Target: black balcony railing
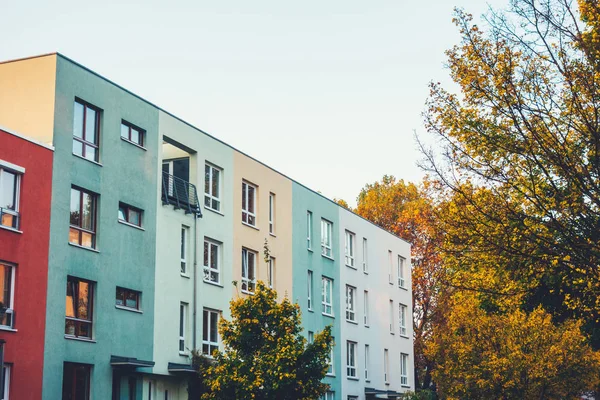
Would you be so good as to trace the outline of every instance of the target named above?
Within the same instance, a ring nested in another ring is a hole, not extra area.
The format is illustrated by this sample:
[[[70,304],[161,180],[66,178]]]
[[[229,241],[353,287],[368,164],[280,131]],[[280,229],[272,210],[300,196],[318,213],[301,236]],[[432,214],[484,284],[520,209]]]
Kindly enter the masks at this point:
[[[162,199],[163,205],[169,204],[173,205],[177,209],[183,209],[186,213],[192,213],[201,216],[201,212],[195,185],[192,184],[187,181],[164,172],[163,171],[162,180]]]

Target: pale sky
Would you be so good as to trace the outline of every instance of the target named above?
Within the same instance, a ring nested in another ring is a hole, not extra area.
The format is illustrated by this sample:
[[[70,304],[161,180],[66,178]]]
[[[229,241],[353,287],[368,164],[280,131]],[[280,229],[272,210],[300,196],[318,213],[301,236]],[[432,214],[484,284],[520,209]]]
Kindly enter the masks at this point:
[[[344,198],[353,206],[361,188],[387,174],[410,181],[417,181],[424,175],[415,164],[420,157],[413,136],[424,131],[421,114],[427,97],[429,80],[448,82],[444,51],[459,41],[458,33],[451,21],[453,7],[461,6],[478,18],[489,6],[505,8],[509,0],[308,0],[296,1],[274,0],[105,1],[91,2],[56,0],[18,1],[0,0],[0,61],[58,51],[183,119],[328,197]]]

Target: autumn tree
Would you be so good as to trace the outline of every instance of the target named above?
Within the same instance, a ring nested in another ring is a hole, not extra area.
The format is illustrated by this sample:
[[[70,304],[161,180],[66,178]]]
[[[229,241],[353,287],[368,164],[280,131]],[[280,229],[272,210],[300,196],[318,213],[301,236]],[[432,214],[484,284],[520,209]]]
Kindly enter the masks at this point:
[[[223,352],[216,350],[214,354],[214,362],[205,364],[200,374],[205,381],[208,389],[201,397],[207,400],[255,399],[266,400],[315,400],[326,392],[329,385],[322,383],[328,366],[327,361],[332,344],[331,328],[327,327],[321,332],[315,334],[313,343],[308,343],[301,333],[301,319],[299,306],[290,302],[286,297],[278,304],[275,291],[258,282],[254,295],[232,300],[230,304],[232,320],[221,319],[219,323],[219,331],[225,348]]]

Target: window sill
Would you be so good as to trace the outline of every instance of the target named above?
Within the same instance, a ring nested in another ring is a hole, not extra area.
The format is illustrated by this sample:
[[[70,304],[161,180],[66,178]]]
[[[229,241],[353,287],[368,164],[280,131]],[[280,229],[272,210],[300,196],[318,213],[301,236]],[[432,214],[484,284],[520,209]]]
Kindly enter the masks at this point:
[[[322,253],[321,255],[323,255],[321,256],[332,261],[335,261],[333,257],[326,255]]]
[[[308,251],[312,253],[314,252],[312,248],[307,248]]]
[[[179,354],[180,356],[189,357],[189,353],[184,351],[179,351]]]
[[[345,264],[345,266],[352,269],[357,270],[356,266],[351,265],[347,264]]]
[[[224,286],[222,284],[206,280],[203,280],[204,283],[215,286],[222,288],[224,288]]]
[[[3,226],[5,225],[0,225],[0,228],[5,230],[20,234],[21,234],[24,232],[17,229],[11,227]]]
[[[121,140],[135,146],[136,147],[145,151],[147,151],[148,150],[144,147],[136,143],[125,138],[121,137]]]
[[[363,270],[363,272],[366,276],[367,275],[370,273],[366,270]]]
[[[272,237],[276,237],[275,238],[277,237],[275,233],[271,233],[270,231],[269,235]]]
[[[130,223],[129,222],[118,219],[118,223],[134,228],[139,229],[137,230],[145,231],[145,229],[137,225]]]
[[[0,325],[0,331],[14,332],[18,332],[18,330],[11,327],[7,326]]]
[[[370,325],[365,324],[364,327],[366,328],[370,328]]]
[[[100,251],[96,249],[88,247],[83,246],[69,242],[68,243],[69,245],[74,247],[82,249],[96,253],[100,253]]]
[[[408,291],[408,288],[405,286],[399,286],[399,288],[404,290],[407,291]]]
[[[390,385],[390,382],[385,382],[385,385],[388,386]]]
[[[355,377],[347,376],[347,379],[350,380],[355,381],[359,381],[359,378]]]
[[[90,343],[96,343],[96,340],[91,339],[81,338],[65,334],[64,337],[65,339],[70,340],[85,342]]]
[[[346,322],[353,324],[358,325],[358,322],[354,320],[352,320],[346,319]]]
[[[411,386],[410,385],[402,384],[401,383],[401,387],[406,388],[410,388]]]
[[[204,209],[212,212],[221,216],[225,216],[225,214],[219,211],[209,207],[205,206],[204,205]]]
[[[136,309],[124,306],[116,305],[115,304],[115,308],[118,309],[122,310],[136,313],[141,314],[143,314],[143,311]]]
[[[411,338],[407,335],[404,335],[400,334],[400,337],[408,339],[409,339]]]
[[[314,310],[311,308],[309,308],[306,310],[312,313],[314,313]]]
[[[391,335],[395,335],[395,332],[390,332]]]
[[[337,376],[333,373],[326,373],[326,377],[335,377]]]
[[[72,153],[74,156],[78,158],[89,162],[98,166],[103,167],[103,165],[99,162],[85,158],[85,157],[78,155],[74,153]]]
[[[242,290],[240,291],[244,294],[250,295],[254,295],[256,293],[245,290]]]
[[[322,311],[322,315],[326,317],[328,317],[333,319],[336,317],[332,314],[330,314],[324,313]]]
[[[390,285],[394,285],[394,283],[393,282],[389,282]]]
[[[183,273],[180,272],[180,276],[187,279],[191,279],[190,275]]]
[[[242,221],[242,225],[244,225],[251,228],[256,230],[259,231],[260,231],[260,229],[254,225],[249,224]]]

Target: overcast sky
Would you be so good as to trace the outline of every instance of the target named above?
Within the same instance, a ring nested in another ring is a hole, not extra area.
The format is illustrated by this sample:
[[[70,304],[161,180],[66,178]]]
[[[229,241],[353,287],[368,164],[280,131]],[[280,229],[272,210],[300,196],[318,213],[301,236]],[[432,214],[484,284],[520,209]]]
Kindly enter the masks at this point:
[[[478,18],[489,6],[505,7],[509,0],[295,0],[108,1],[90,2],[56,0],[20,1],[0,0],[0,61],[58,51],[189,122],[326,196],[346,199],[352,206],[361,188],[388,173],[409,181],[417,181],[423,176],[415,162],[420,158],[413,136],[424,131],[421,116],[431,80],[448,82],[444,51],[458,41],[458,32],[451,22],[453,6],[461,6]]]

